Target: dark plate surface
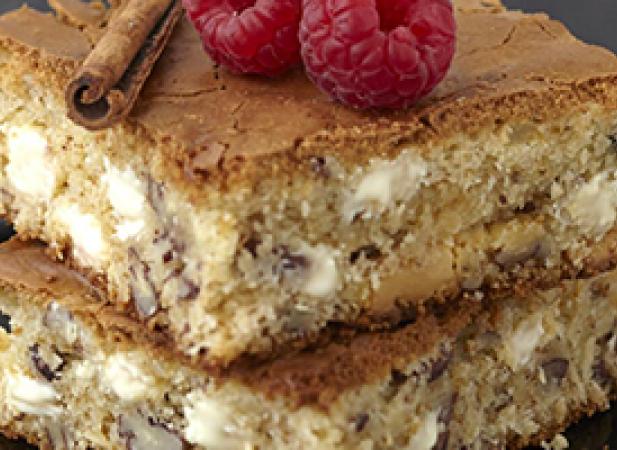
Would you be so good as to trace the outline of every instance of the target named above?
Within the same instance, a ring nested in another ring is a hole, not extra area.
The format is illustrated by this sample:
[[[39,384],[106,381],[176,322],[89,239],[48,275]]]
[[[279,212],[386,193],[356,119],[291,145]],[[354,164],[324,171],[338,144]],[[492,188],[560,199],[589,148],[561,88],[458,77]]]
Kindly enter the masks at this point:
[[[617,0],[503,0],[509,7],[523,9],[530,12],[545,11],[553,17],[565,22],[577,36],[586,41],[606,46],[617,52]],[[577,450],[599,450],[605,448],[617,448],[617,405],[613,410],[582,421],[567,432],[567,436],[570,442],[570,449]],[[27,3],[31,6],[41,9],[47,9],[47,4],[45,0],[0,0],[0,12],[6,11]],[[25,444],[6,440],[0,436],[0,450],[34,450]],[[0,241],[10,235],[10,229],[0,223]]]

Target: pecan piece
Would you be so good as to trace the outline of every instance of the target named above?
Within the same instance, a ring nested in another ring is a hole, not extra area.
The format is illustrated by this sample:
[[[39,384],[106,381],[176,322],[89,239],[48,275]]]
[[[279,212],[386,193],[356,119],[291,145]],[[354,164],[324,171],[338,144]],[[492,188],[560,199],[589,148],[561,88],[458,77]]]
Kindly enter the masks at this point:
[[[569,366],[569,361],[564,358],[553,358],[542,363],[542,368],[547,379],[560,383],[565,377],[567,373]]]
[[[65,359],[57,352],[48,352],[50,353],[46,359],[41,352],[40,345],[37,343],[32,346],[29,349],[30,358],[34,367],[41,376],[49,382],[60,378],[60,373],[66,364]]]
[[[119,434],[121,438],[125,439],[127,450],[182,450],[186,447],[184,441],[175,433],[162,424],[158,423],[151,418],[146,418],[139,412],[134,414],[125,414],[120,416],[118,426]]]

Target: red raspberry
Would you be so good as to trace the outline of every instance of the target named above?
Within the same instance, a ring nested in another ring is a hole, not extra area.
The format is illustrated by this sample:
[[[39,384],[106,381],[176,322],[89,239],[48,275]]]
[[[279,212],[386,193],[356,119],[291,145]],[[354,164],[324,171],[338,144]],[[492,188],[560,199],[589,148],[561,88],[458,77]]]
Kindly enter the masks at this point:
[[[298,32],[300,17],[300,0],[183,0],[183,4],[190,19],[200,34],[205,49],[215,62],[225,65],[234,72],[260,74],[275,76],[292,66],[300,62]]]
[[[342,102],[360,108],[378,107],[399,108],[408,106],[429,93],[444,77],[451,63],[455,48],[455,24],[451,2],[447,0],[303,0],[303,15],[300,27],[301,54],[309,77],[323,90]]]

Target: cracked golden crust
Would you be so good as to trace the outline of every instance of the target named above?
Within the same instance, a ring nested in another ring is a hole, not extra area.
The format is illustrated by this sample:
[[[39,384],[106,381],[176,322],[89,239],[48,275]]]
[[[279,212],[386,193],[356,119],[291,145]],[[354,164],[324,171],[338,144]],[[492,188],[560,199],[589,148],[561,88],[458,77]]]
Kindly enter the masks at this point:
[[[33,71],[43,71],[49,76],[50,86],[57,89],[62,86],[80,62],[87,56],[91,49],[88,39],[79,29],[63,24],[51,14],[39,13],[24,6],[10,14],[0,17],[0,47],[6,47],[18,57],[31,65]],[[38,41],[45,41],[46,45],[38,45]]]
[[[96,1],[89,3],[85,3],[78,0],[48,0],[48,2],[62,20],[81,29],[88,27],[99,27],[105,22],[108,15],[102,2]]]
[[[480,10],[487,11],[500,12],[505,10],[505,8],[500,0],[456,0],[455,3],[456,6],[459,11],[475,11]]]
[[[182,135],[181,142],[200,142],[193,152],[207,152],[211,174],[224,174],[230,184],[266,172],[269,176],[297,171],[298,162],[316,154],[334,154],[340,158],[362,162],[377,154],[392,156],[403,143],[423,143],[440,140],[458,132],[472,133],[480,128],[532,115],[542,120],[589,101],[616,106],[617,60],[608,51],[585,45],[575,40],[563,26],[541,15],[527,16],[520,13],[474,10],[460,11],[458,15],[459,39],[457,56],[447,78],[430,97],[411,110],[391,113],[360,112],[333,103],[308,83],[302,73],[296,72],[274,81],[234,77],[216,69],[191,44],[195,36],[185,22],[166,51],[169,59],[178,63],[164,64],[154,74],[133,116],[143,125],[171,139]],[[158,114],[166,108],[179,118],[183,112],[194,119],[169,125],[167,118]],[[186,71],[181,61],[201,61]],[[220,115],[216,121],[210,118],[216,114]],[[205,106],[204,99],[211,99]]]
[[[458,50],[450,73],[433,94],[411,110],[391,112],[360,112],[334,103],[316,89],[299,69],[275,80],[232,75],[214,66],[202,51],[198,37],[186,20],[181,23],[147,84],[131,117],[119,128],[129,133],[144,131],[144,152],[152,151],[150,146],[158,144],[169,160],[177,163],[165,176],[198,196],[203,182],[221,189],[238,184],[252,184],[263,178],[310,170],[302,161],[317,154],[332,154],[355,163],[361,163],[376,155],[394,156],[403,143],[434,143],[460,132],[468,133],[522,118],[548,119],[591,102],[617,109],[617,59],[610,51],[578,42],[561,24],[541,15],[530,15],[504,10],[498,2],[485,0],[462,0],[457,2]],[[23,9],[0,18],[0,42],[26,56],[51,58],[62,67],[75,67],[89,51],[89,43],[83,33],[42,14]],[[56,89],[62,89],[64,78],[60,75]]]

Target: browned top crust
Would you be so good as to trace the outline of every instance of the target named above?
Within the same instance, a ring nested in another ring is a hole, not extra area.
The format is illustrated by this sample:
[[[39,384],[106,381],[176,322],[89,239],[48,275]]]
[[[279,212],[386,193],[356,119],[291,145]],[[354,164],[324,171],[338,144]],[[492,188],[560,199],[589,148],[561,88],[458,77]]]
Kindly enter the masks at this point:
[[[55,10],[60,18],[66,22],[80,28],[91,27],[98,27],[106,20],[107,14],[103,4],[97,1],[90,3],[85,3],[80,0],[48,0],[48,2]]]
[[[23,242],[17,239],[13,239],[0,245],[0,284],[19,290],[24,289],[33,293],[42,293],[52,296],[64,297],[79,294],[86,298],[98,295],[92,289],[86,278],[62,264],[53,261],[45,255],[46,248],[45,244],[37,242]]]
[[[457,0],[458,50],[450,73],[434,93],[414,108],[395,112],[360,112],[332,102],[312,85],[299,69],[275,80],[233,75],[215,66],[205,55],[196,34],[186,21],[181,23],[147,85],[132,115],[124,125],[129,130],[140,129],[161,146],[167,157],[208,176],[208,183],[218,186],[304,170],[301,161],[317,154],[336,153],[339,158],[361,163],[374,155],[394,155],[403,143],[423,143],[443,139],[459,131],[470,132],[519,118],[546,119],[587,102],[596,102],[612,108],[617,108],[617,58],[607,50],[578,42],[561,24],[541,15],[530,15],[504,10],[497,0]],[[89,51],[90,44],[80,31],[40,13],[22,9],[0,18],[0,43],[21,48],[21,54],[30,54],[33,48],[44,58],[49,57],[75,67]],[[182,179],[183,173],[166,176]]]
[[[342,394],[348,390],[358,388],[365,384],[387,378],[392,372],[401,371],[409,364],[432,353],[441,342],[452,342],[478,311],[479,303],[463,303],[446,312],[440,317],[433,316],[425,317],[413,324],[387,331],[354,334],[352,330],[342,330],[342,334],[337,334],[332,342],[323,347],[305,350],[256,367],[240,363],[231,369],[230,376],[240,380],[269,397],[286,396],[296,405],[313,404],[326,409]],[[438,353],[432,363],[445,356]],[[420,370],[431,371],[430,364]],[[350,337],[345,337],[345,331],[351,331]]]
[[[456,8],[460,11],[468,11],[479,10],[499,12],[504,11],[505,9],[500,0],[456,0],[455,3]]]
[[[43,58],[55,58],[66,61],[67,64],[77,64],[87,56],[90,50],[90,45],[84,35],[77,29],[60,23],[53,15],[40,13],[25,6],[0,18],[0,35],[3,41],[8,39],[40,51]]]
[[[146,329],[141,324],[118,312],[79,274],[46,256],[46,246],[36,243],[26,243],[14,240],[0,246],[0,284],[3,288],[20,292],[42,306],[52,300],[58,302],[100,332],[103,338],[117,345],[129,347],[137,345],[162,357],[197,367],[218,378],[236,380],[270,397],[284,397],[296,405],[311,404],[326,408],[340,395],[346,391],[380,379],[396,369],[401,369],[418,358],[431,354],[440,342],[452,339],[468,324],[480,305],[474,304],[460,305],[458,310],[444,311],[414,324],[403,326],[396,330],[380,333],[358,333],[350,329],[331,330],[324,345],[285,356],[273,362],[238,361],[225,371],[209,367],[200,366],[199,361],[191,361],[176,352],[172,341],[160,332]]]

